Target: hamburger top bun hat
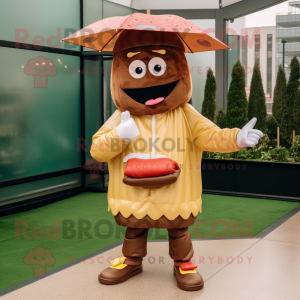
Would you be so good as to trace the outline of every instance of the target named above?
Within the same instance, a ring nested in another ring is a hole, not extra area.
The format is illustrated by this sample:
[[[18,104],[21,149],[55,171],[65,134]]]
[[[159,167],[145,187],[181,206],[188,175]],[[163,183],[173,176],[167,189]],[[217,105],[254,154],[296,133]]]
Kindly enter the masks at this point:
[[[61,40],[63,41],[90,48],[95,50],[116,53],[134,47],[154,45],[171,46],[184,49],[184,52],[189,53],[228,49],[230,48],[219,40],[185,18],[174,15],[148,15],[141,13],[135,13],[128,16],[112,17],[100,20],[89,25]],[[120,36],[122,40],[118,41]]]
[[[168,46],[178,48],[184,51],[185,47],[179,37],[175,32],[153,31],[129,30],[123,30],[116,42],[113,50],[113,54],[132,48],[138,47],[149,46]]]

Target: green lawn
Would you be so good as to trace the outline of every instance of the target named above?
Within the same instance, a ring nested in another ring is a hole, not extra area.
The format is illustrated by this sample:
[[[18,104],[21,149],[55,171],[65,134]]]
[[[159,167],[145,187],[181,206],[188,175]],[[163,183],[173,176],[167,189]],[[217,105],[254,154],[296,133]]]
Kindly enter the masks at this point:
[[[119,241],[123,240],[125,228],[117,226],[111,213],[107,211],[107,194],[91,193],[84,193],[68,199],[61,201],[33,210],[0,218],[1,255],[0,260],[2,279],[0,283],[0,290],[4,289],[33,277],[33,265],[24,264],[24,258],[29,250],[40,246],[51,251],[55,259],[55,265],[47,267],[47,271],[68,263],[69,258],[79,258]],[[298,203],[259,199],[212,195],[204,194],[203,199],[203,213],[198,215],[197,222],[190,229],[192,238],[202,237],[198,233],[214,238],[220,236],[231,237],[235,229],[248,229],[243,236],[251,236],[251,228],[253,236],[299,205]],[[149,232],[149,239],[167,239],[167,229],[156,229]],[[55,226],[55,221],[59,225],[56,234],[52,231],[47,233],[47,228]],[[21,232],[18,239],[16,226],[25,232],[25,237]],[[207,220],[200,224],[198,220]],[[68,226],[72,229],[66,231]]]

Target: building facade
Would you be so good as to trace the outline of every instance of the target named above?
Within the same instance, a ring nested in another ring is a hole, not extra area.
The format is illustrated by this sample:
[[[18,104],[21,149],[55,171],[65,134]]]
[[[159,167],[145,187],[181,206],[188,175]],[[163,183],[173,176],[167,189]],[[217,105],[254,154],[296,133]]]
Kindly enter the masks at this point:
[[[248,65],[247,58],[248,47],[247,44],[247,40],[246,36],[236,35],[228,35],[228,44],[231,49],[230,51],[227,51],[228,55],[228,70],[224,72],[226,73],[228,77],[227,78],[228,90],[229,88],[232,77],[233,67],[237,60],[240,60],[241,64],[244,68],[246,70]],[[247,84],[247,72],[245,75],[245,80]]]
[[[290,62],[295,55],[300,60],[300,1],[290,1],[289,4],[289,10],[287,13],[283,13],[277,14],[276,19],[276,70],[278,70],[279,65],[283,63],[283,46],[282,41],[284,40],[286,41],[285,48],[284,66],[287,79],[288,80],[290,72]]]
[[[276,55],[275,57],[276,49],[276,40],[277,42],[276,33],[276,26],[266,26],[264,27],[254,27],[245,29],[245,33],[247,36],[247,63],[248,65],[246,69],[247,78],[246,81],[246,87],[250,87],[252,75],[255,70],[254,68],[255,64],[259,64],[262,78],[263,86],[266,97],[267,112],[270,114],[272,112],[273,94],[276,81]]]

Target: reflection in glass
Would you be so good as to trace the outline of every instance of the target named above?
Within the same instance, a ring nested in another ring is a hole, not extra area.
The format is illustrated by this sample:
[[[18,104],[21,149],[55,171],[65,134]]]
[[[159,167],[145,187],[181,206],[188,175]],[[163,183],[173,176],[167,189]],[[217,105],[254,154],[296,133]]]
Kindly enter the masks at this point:
[[[0,28],[2,29],[0,32],[0,40],[10,41],[15,42],[17,37],[17,41],[23,42],[28,44],[43,45],[50,47],[54,47],[78,51],[80,51],[80,47],[76,45],[68,43],[60,42],[61,39],[79,30],[80,28],[80,1],[68,0],[61,1],[61,0],[42,1],[38,0],[28,0],[24,1],[16,0],[2,0],[0,3]]]
[[[80,172],[76,173],[70,174],[35,181],[14,185],[1,188],[0,198],[0,202],[13,201],[16,199],[19,201],[30,199],[34,197],[37,197],[51,193],[57,192],[81,186],[81,176]]]
[[[84,169],[86,173],[85,177],[86,185],[87,187],[104,188],[104,173],[105,167],[103,164],[96,161],[90,156],[90,146],[92,142],[92,136],[99,130],[103,123],[102,94],[102,74],[101,72],[102,60],[101,56],[90,57],[84,57],[84,64],[85,69],[84,80],[84,86],[85,108],[85,149],[86,147]]]
[[[3,71],[0,76],[0,180],[6,180],[44,173],[76,167],[80,166],[80,154],[77,148],[77,143],[80,136],[80,76],[78,70],[80,63],[80,57],[26,50],[6,48],[1,47],[0,52],[0,63]],[[44,70],[43,62],[52,63],[56,73],[48,69]],[[34,68],[30,65],[34,61]],[[30,66],[29,71],[25,67]]]
[[[111,81],[112,58],[108,57],[107,58],[105,57],[103,61],[103,92],[104,112],[104,121],[106,121],[114,112],[117,108],[114,103],[112,99],[111,91],[110,87]]]

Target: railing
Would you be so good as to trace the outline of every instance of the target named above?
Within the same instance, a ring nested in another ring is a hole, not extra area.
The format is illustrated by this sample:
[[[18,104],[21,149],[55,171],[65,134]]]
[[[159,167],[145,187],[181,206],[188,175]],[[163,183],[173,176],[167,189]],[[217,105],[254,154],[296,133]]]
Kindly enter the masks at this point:
[[[300,24],[298,27],[276,27],[276,30],[284,30],[295,29],[299,29],[300,28]]]
[[[289,15],[300,14],[300,10],[299,12],[292,12],[280,13],[276,13],[276,15]]]

